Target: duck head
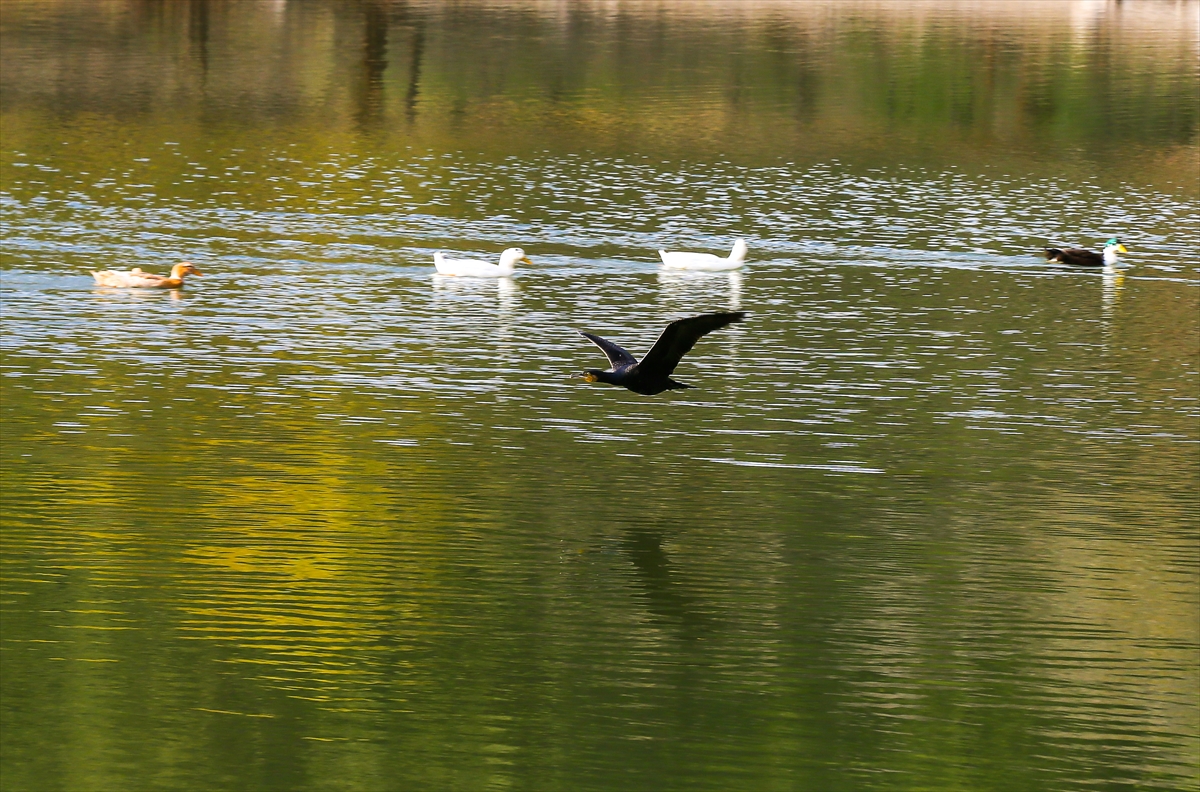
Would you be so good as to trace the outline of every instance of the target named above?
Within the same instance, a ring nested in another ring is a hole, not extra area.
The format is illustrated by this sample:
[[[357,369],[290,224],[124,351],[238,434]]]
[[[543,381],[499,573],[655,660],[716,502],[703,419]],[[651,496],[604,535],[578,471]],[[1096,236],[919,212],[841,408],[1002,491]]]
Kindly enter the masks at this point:
[[[514,268],[516,263],[521,262],[527,264],[532,264],[522,248],[507,248],[501,254],[499,264],[502,268]]]
[[[730,256],[730,260],[743,261],[745,260],[748,250],[748,246],[744,239],[738,238],[734,244]]]
[[[1104,261],[1108,264],[1115,264],[1118,260],[1118,254],[1128,252],[1126,248],[1117,237],[1113,237],[1106,242],[1103,252]]]
[[[174,265],[171,271],[171,277],[181,279],[185,275],[192,275],[201,276],[203,275],[191,262],[183,262]]]

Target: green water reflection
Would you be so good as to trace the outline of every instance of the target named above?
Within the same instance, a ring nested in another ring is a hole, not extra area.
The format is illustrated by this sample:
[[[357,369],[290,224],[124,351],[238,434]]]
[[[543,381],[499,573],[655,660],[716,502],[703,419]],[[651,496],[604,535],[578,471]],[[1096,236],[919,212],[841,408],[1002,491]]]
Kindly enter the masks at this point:
[[[213,151],[234,144],[225,135],[343,148],[362,135],[382,146],[465,147],[507,154],[546,148],[622,155],[727,156],[743,161],[844,159],[890,165],[900,159],[963,167],[1019,164],[1082,173],[1108,170],[1113,177],[1193,188],[1198,107],[1194,7],[1189,3],[986,2],[917,4],[742,2],[734,5],[699,2],[594,4],[361,2],[348,9],[332,3],[212,2],[98,2],[13,0],[4,6],[6,152],[61,144],[38,133],[51,118],[69,118],[71,130],[118,122],[122,134],[89,141],[99,157],[135,140],[160,136]]]
[[[1186,789],[1199,782],[1199,460],[1196,2],[808,2],[86,2],[13,0],[0,6],[4,320],[0,787],[6,790],[272,789],[853,790]],[[587,328],[644,351],[670,316],[741,308],[750,320],[704,340],[679,371],[697,390],[650,400],[569,379],[598,354],[573,331]],[[512,241],[527,247],[535,264],[500,284],[433,279],[433,249],[494,253]],[[186,255],[207,274],[178,294],[129,294],[92,287],[90,268],[166,265]],[[691,278],[657,273],[657,246],[717,249],[738,233],[752,240],[746,272]],[[1047,241],[1093,244],[1116,232],[1131,246],[1127,273],[1081,273],[1045,265],[1035,253]]]

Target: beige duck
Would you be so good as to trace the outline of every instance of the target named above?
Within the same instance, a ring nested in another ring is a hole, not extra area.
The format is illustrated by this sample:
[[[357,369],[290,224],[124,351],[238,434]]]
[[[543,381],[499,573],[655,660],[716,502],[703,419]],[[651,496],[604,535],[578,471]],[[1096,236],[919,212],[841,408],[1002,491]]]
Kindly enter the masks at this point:
[[[127,272],[113,271],[97,271],[92,273],[98,285],[123,288],[159,288],[168,289],[181,287],[184,283],[184,276],[189,274],[199,276],[203,274],[189,262],[181,262],[173,267],[169,276],[157,275],[143,272],[140,268],[134,268]]]

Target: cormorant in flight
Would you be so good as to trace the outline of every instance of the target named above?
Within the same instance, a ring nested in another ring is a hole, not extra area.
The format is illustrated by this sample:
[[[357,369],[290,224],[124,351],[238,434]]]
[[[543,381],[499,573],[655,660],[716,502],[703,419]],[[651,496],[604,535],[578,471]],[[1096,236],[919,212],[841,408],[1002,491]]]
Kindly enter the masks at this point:
[[[624,349],[608,340],[583,331],[578,331],[602,350],[608,358],[611,366],[610,370],[586,369],[581,376],[588,382],[598,381],[621,386],[641,395],[655,395],[665,390],[689,388],[693,386],[672,380],[670,376],[683,356],[692,349],[699,338],[730,323],[741,322],[745,315],[743,311],[706,314],[674,321],[667,326],[653,346],[640,362]]]

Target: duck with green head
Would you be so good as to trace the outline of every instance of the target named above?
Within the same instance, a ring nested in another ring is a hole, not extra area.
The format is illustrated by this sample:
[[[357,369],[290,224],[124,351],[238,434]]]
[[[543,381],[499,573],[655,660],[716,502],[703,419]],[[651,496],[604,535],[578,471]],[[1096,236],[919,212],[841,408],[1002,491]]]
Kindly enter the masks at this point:
[[[1061,249],[1053,248],[1045,249],[1046,260],[1066,264],[1080,266],[1115,266],[1118,262],[1120,253],[1129,252],[1116,236],[1107,241],[1102,253],[1097,253],[1089,250],[1076,248]]]

